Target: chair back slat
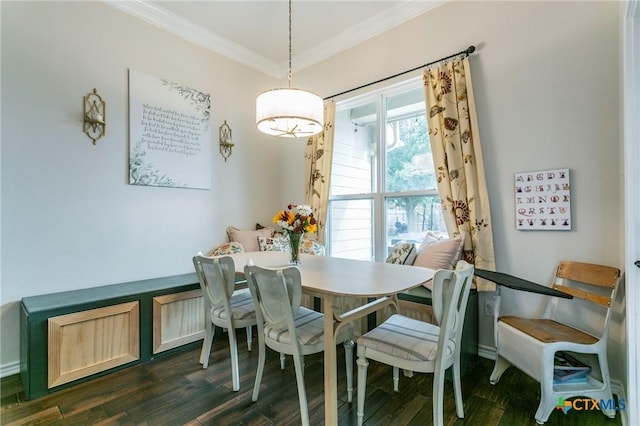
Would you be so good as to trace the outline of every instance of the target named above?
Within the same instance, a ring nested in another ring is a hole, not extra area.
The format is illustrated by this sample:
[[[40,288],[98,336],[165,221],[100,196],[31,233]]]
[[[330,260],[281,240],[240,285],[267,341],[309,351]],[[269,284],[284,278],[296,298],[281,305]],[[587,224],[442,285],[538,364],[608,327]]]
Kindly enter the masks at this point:
[[[264,320],[268,325],[274,328],[285,328],[293,327],[293,319],[299,308],[301,300],[301,280],[300,271],[295,267],[289,267],[281,269],[272,269],[253,266],[245,266],[245,272],[250,288]]]
[[[576,262],[568,261],[561,261],[557,270],[557,277],[571,280],[602,287],[611,288],[615,287],[620,276],[620,271],[618,268],[600,265]]]
[[[215,308],[223,307],[228,310],[228,301],[233,292],[235,284],[235,266],[232,258],[228,256],[211,258],[198,255],[193,258],[194,267],[199,278],[202,292],[210,307]]]
[[[474,270],[473,266],[464,261],[459,261],[456,267],[455,271],[441,270],[435,271],[433,293],[438,294],[442,297],[434,297],[434,302],[439,304],[436,300],[441,298],[442,307],[438,307],[434,306],[434,314],[440,317],[439,324],[441,329],[438,344],[438,351],[444,350],[447,346],[447,341],[454,340],[458,346],[460,344],[462,331],[467,304],[473,277]]]
[[[611,307],[611,298],[609,297],[600,295],[580,289],[566,286],[564,285],[554,284],[552,287],[555,289],[564,293],[572,295],[575,298],[577,298],[591,302],[607,307]]]
[[[552,298],[547,309],[547,317],[592,335],[606,340],[612,313],[612,306],[617,294],[617,286],[620,281],[621,272],[618,268],[596,264],[568,261],[561,261],[557,267],[555,281],[552,287],[573,296],[573,299]]]

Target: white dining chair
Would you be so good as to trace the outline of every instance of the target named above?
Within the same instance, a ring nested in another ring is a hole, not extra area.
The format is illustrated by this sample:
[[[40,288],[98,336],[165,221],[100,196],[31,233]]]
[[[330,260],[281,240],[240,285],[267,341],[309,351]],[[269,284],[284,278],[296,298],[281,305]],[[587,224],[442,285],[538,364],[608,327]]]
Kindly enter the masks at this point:
[[[245,275],[257,309],[259,353],[258,368],[252,398],[255,403],[258,399],[265,362],[265,345],[277,352],[293,356],[298,392],[302,425],[309,425],[309,417],[304,378],[304,355],[324,352],[324,318],[323,314],[301,306],[301,277],[299,269],[293,266],[275,269],[264,268],[248,264],[245,268]],[[351,327],[343,327],[336,337],[336,342],[344,344],[347,376],[347,398],[351,403],[353,391],[353,344]]]
[[[364,408],[368,360],[373,360],[393,366],[393,384],[395,393],[399,391],[399,369],[409,372],[434,373],[433,386],[433,424],[437,426],[444,425],[443,400],[445,371],[452,366],[456,412],[459,419],[464,417],[461,387],[460,366],[461,336],[469,293],[472,282],[474,267],[463,261],[459,261],[455,270],[437,270],[433,279],[433,314],[436,324],[424,322],[395,313],[374,329],[357,339],[358,367],[357,415],[358,425],[362,425],[364,418]]]
[[[193,263],[200,282],[201,289],[203,294],[205,307],[205,335],[200,357],[200,362],[205,370],[208,366],[210,354],[216,326],[227,330],[231,355],[233,390],[238,391],[240,387],[238,359],[238,349],[235,328],[246,328],[248,350],[251,351],[252,341],[252,326],[257,324],[257,319],[251,294],[246,289],[235,291],[235,267],[233,259],[229,256],[215,257],[204,257],[200,253],[193,257]]]

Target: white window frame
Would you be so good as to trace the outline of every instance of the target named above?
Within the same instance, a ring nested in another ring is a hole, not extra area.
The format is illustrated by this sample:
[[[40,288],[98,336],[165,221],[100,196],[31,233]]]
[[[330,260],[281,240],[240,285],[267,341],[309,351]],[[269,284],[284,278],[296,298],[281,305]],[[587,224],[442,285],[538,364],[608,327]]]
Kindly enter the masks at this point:
[[[422,77],[415,77],[400,83],[385,87],[346,99],[342,101],[336,101],[336,112],[350,109],[362,105],[375,102],[377,121],[375,155],[376,161],[372,169],[373,188],[371,193],[340,195],[329,195],[329,212],[331,211],[330,205],[333,201],[348,200],[373,200],[373,257],[375,261],[383,261],[387,258],[386,248],[385,203],[386,199],[402,196],[438,196],[437,188],[429,190],[421,190],[401,192],[386,192],[385,172],[386,160],[386,150],[382,149],[386,136],[385,131],[387,119],[385,104],[388,98],[401,93],[423,87]],[[332,221],[329,213],[327,225],[327,245],[328,253],[331,253],[331,231]]]

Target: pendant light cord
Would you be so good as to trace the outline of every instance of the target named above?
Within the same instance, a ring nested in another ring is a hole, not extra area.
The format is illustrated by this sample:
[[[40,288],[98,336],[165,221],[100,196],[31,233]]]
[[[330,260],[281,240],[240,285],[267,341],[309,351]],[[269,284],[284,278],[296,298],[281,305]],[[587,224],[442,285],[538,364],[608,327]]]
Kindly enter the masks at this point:
[[[291,89],[292,81],[292,0],[289,0],[289,58],[288,77],[288,81],[289,89]]]

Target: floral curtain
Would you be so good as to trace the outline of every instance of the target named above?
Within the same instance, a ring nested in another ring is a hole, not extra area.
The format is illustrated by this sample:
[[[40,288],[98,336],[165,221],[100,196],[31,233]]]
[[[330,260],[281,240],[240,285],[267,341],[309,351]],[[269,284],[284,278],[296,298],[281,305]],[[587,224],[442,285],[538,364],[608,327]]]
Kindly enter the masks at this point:
[[[460,235],[464,238],[463,258],[480,269],[495,270],[495,264],[489,201],[486,187],[484,169],[471,81],[469,62],[468,58],[458,58],[426,70],[423,76],[426,99],[430,142],[436,171],[439,192],[447,229],[451,236]],[[481,279],[476,279],[477,288],[481,291],[495,291],[495,284]]]
[[[326,244],[326,225],[333,151],[334,135],[335,107],[335,102],[331,100],[325,101],[324,108],[324,128],[322,132],[308,139],[305,154],[305,170],[307,178],[307,183],[305,193],[306,203],[312,207],[313,213],[318,225],[317,237],[321,244]]]

